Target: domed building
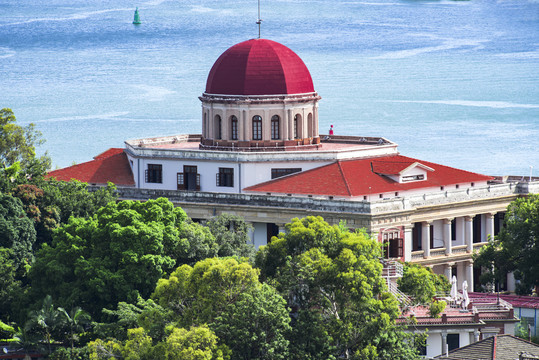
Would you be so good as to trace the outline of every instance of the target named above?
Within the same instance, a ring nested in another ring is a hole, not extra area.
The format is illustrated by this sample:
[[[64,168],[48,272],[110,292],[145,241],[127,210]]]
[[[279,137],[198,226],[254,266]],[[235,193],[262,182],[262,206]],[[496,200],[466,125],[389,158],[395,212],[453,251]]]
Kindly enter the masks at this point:
[[[473,266],[473,254],[500,230],[506,205],[519,196],[539,191],[539,182],[524,183],[474,173],[404,156],[399,153],[396,144],[384,138],[319,133],[318,105],[321,98],[315,90],[308,68],[299,56],[286,46],[267,39],[252,39],[235,45],[223,52],[209,72],[204,93],[199,98],[202,105],[201,134],[183,134],[125,141],[125,149],[109,149],[89,162],[50,172],[49,176],[64,180],[74,178],[99,187],[109,181],[116,183],[121,199],[143,200],[164,196],[185,210],[192,219],[203,220],[221,213],[230,213],[242,216],[253,225],[252,241],[257,246],[264,245],[293,218],[319,214],[332,225],[344,220],[349,228],[364,228],[385,245],[385,257],[427,265],[450,279],[456,274],[459,284],[466,280],[471,290],[478,275]],[[508,279],[508,289],[513,290],[514,280]]]
[[[202,130],[201,149],[223,149],[227,148],[247,150],[284,150],[288,147],[315,145],[320,143],[318,128],[318,102],[320,98],[315,91],[310,73],[301,58],[291,50],[282,44],[267,39],[252,39],[235,45],[224,52],[216,61],[209,73],[204,94],[199,98],[202,102]]]

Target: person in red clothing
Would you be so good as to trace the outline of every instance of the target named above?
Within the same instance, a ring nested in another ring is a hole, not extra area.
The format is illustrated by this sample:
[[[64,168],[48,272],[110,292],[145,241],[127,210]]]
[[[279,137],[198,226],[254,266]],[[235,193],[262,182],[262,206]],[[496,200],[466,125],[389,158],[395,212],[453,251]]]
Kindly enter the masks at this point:
[[[333,135],[334,133],[333,129],[333,125],[330,126],[329,135]]]

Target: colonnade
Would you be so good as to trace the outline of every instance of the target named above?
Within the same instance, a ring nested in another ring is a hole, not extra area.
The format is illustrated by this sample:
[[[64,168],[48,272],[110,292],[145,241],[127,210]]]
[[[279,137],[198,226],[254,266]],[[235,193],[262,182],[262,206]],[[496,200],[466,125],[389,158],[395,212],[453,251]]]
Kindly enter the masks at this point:
[[[467,280],[469,292],[474,290],[474,272],[472,255],[474,248],[483,246],[488,240],[496,235],[502,225],[502,217],[495,212],[487,213],[422,221],[413,225],[416,229],[412,237],[412,253],[409,260],[415,260],[434,268],[435,272],[444,274],[450,281],[453,275],[458,275],[458,287],[462,288],[462,281]],[[457,273],[453,274],[455,268]]]

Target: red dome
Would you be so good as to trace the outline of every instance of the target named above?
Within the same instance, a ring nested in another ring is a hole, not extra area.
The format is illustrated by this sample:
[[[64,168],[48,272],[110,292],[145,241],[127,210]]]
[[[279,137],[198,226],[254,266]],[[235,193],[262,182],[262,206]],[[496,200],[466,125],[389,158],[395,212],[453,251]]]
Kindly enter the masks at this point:
[[[252,39],[235,45],[228,49],[217,59],[208,76],[206,87],[206,93],[211,94],[238,95],[276,95],[310,93],[315,91],[310,73],[300,57],[287,47],[279,43],[265,39]]]

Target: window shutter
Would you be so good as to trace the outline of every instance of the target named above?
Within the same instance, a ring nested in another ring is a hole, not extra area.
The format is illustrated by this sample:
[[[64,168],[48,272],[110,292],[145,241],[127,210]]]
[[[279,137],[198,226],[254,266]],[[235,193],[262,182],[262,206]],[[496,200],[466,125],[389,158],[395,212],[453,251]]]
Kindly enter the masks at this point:
[[[196,176],[196,190],[199,191],[200,191],[200,174],[197,173]]]
[[[184,173],[177,173],[177,189],[180,190],[185,190]]]
[[[145,182],[148,183],[149,181],[149,170],[146,169],[145,172]]]

